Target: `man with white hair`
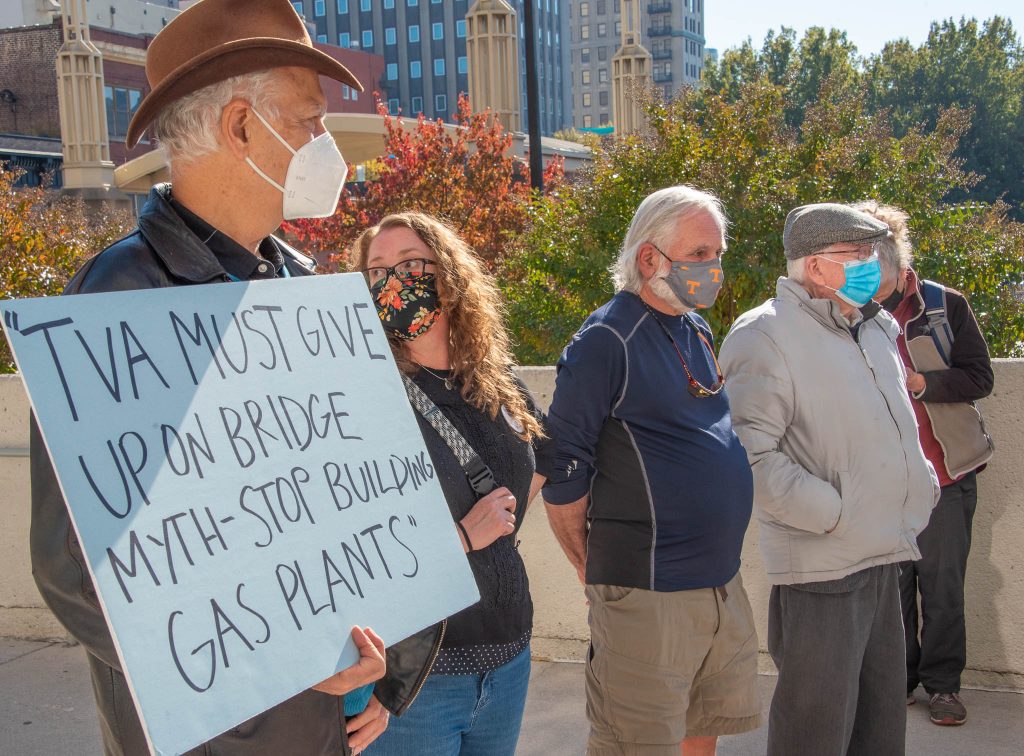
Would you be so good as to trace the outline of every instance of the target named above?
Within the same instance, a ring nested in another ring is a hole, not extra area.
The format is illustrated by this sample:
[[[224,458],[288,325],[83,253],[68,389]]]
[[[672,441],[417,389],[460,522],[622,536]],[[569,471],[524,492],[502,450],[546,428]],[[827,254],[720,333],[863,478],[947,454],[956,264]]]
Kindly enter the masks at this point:
[[[172,183],[155,186],[141,211],[136,231],[94,256],[77,272],[64,294],[73,294],[312,275],[314,262],[271,235],[285,218],[328,216],[334,212],[348,167],[323,124],[326,105],[320,75],[362,90],[361,85],[346,68],[313,47],[303,22],[287,0],[202,0],[181,13],[154,38],[147,51],[147,75],[151,88],[130,123],[126,142],[131,148],[149,125],[168,155]],[[387,727],[388,711],[399,713],[411,702],[431,660],[439,626],[406,641],[397,664],[388,663],[389,675],[377,683],[374,700],[356,717],[346,723],[343,695],[380,678],[385,671],[384,644],[370,629],[353,628],[352,637],[362,657],[357,663],[190,752],[228,756],[253,753],[306,756],[359,752]],[[87,652],[106,754],[141,754],[149,751],[135,707],[38,427],[33,420],[31,440],[32,503],[31,552],[34,575],[46,604]]]
[[[587,752],[593,756],[624,754],[666,756],[715,754],[717,736],[754,730],[760,724],[760,704],[756,688],[757,644],[751,609],[739,575],[740,553],[752,506],[752,479],[744,451],[731,427],[729,406],[707,323],[697,313],[712,306],[723,283],[722,265],[727,221],[716,197],[686,185],[655,191],[641,203],[628,230],[613,275],[617,294],[588,318],[560,357],[548,428],[557,445],[555,468],[565,472],[542,489],[551,527],[583,583],[590,606],[591,645],[586,667],[587,713],[591,726]]]
[[[903,756],[906,724],[904,644],[897,564],[920,556],[915,539],[927,523],[938,494],[936,475],[922,453],[896,342],[900,327],[883,311],[866,320],[860,311],[876,294],[881,276],[875,245],[889,237],[887,224],[843,205],[824,203],[795,208],[786,219],[783,241],[789,276],[778,280],[776,297],[739,317],[723,343],[721,361],[730,390],[737,432],[747,451],[753,472],[760,545],[771,588],[767,645],[779,671],[769,719],[768,756],[811,754],[822,756]]]

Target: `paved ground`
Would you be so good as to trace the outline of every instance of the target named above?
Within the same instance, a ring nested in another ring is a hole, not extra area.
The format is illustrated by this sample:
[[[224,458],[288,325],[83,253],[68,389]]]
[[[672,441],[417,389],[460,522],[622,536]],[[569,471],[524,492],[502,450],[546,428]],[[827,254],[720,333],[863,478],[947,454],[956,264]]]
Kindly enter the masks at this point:
[[[4,756],[98,756],[101,752],[87,669],[80,647],[0,639],[0,753]],[[965,690],[964,697],[970,713],[970,722],[962,728],[940,728],[928,723],[926,707],[919,705],[909,710],[907,756],[1021,756],[1024,752],[1024,695]],[[518,756],[572,756],[584,753],[586,730],[583,695],[583,668],[580,664],[535,662]],[[751,734],[721,739],[719,756],[742,756],[765,753],[765,728]],[[767,704],[774,684],[774,677],[761,677],[762,700]]]
[[[926,707],[918,704],[908,710],[907,756],[1021,756],[1024,752],[1024,695],[1012,693],[996,693],[968,690],[962,694],[969,713],[969,722],[960,728],[937,727],[929,722]],[[516,756],[584,755],[587,725],[585,720],[582,664],[534,662],[523,730]],[[725,737],[719,741],[718,756],[760,756],[766,753],[766,727],[746,735]],[[775,682],[775,677],[760,676],[759,683],[766,713]],[[924,702],[924,694],[921,690],[918,701]]]

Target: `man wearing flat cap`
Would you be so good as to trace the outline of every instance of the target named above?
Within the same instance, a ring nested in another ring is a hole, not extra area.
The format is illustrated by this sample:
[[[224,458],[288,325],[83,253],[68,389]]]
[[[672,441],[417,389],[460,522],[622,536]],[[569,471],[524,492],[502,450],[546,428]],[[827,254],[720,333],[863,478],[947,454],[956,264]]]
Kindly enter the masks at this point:
[[[320,76],[362,90],[360,83],[343,65],[313,47],[304,24],[287,0],[200,0],[169,23],[148,46],[146,68],[150,89],[131,121],[126,140],[131,148],[148,127],[167,154],[172,182],[154,187],[131,234],[94,256],[76,274],[64,294],[101,292],[311,275],[315,263],[272,235],[284,219],[328,216],[334,211],[348,168],[322,121],[326,106]],[[388,650],[388,675],[376,683],[375,696],[362,713],[346,723],[343,694],[379,679],[385,671],[384,644],[370,629],[353,628],[352,636],[361,657],[356,664],[190,752],[228,756],[243,753],[306,756],[359,752],[386,727],[388,712],[400,713],[411,701],[429,665],[439,626],[401,643],[394,662]],[[34,576],[46,604],[87,652],[106,754],[148,754],[148,746],[48,455],[34,420],[31,438],[32,507],[31,552]]]
[[[786,219],[783,241],[789,275],[778,280],[776,297],[739,317],[722,345],[721,364],[729,387],[734,426],[747,451],[753,473],[760,545],[770,583],[768,648],[780,672],[769,717],[768,755],[900,756],[904,753],[906,673],[897,563],[920,558],[916,537],[925,527],[939,492],[936,475],[921,449],[896,340],[900,328],[886,312],[868,306],[882,278],[874,245],[889,236],[887,224],[841,204],[817,204],[795,208]]]

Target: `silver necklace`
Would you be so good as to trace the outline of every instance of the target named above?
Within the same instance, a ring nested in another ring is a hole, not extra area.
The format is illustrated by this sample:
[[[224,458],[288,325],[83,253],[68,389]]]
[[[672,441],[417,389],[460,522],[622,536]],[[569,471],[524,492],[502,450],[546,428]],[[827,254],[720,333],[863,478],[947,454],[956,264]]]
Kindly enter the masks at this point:
[[[425,366],[420,363],[419,367],[435,378],[443,382],[446,390],[453,390],[453,384],[450,377],[446,377],[439,375]]]

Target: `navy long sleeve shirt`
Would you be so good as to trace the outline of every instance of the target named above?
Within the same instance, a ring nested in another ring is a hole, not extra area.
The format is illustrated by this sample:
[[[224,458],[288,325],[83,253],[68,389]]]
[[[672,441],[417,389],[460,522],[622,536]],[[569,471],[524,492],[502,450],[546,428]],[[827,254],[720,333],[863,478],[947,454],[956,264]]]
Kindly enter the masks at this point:
[[[752,510],[753,486],[747,456],[733,429],[726,391],[705,399],[693,396],[680,358],[665,332],[666,328],[695,380],[710,388],[717,378],[712,356],[697,334],[698,328],[711,343],[711,333],[705,321],[693,313],[674,317],[649,310],[637,295],[622,291],[588,318],[561,355],[548,422],[549,433],[557,442],[553,475],[544,489],[544,501],[554,505],[574,502],[589,494],[586,582],[669,591],[722,586],[738,573],[742,543]]]

